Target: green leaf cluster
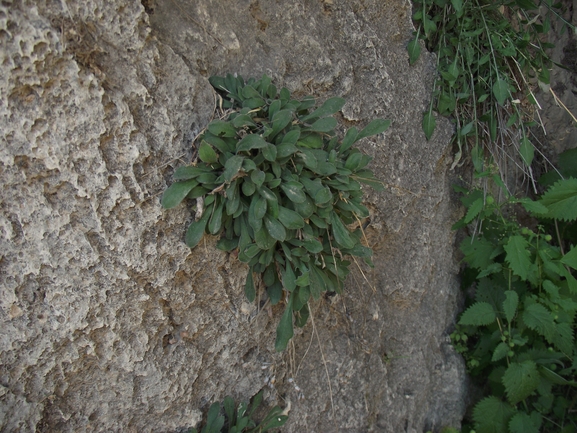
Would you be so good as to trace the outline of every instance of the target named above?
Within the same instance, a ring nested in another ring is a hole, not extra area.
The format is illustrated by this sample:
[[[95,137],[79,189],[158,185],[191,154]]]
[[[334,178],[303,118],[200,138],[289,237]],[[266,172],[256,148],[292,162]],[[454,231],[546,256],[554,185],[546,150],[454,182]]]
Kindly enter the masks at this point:
[[[439,74],[434,86],[433,95],[429,108],[423,115],[422,125],[427,139],[430,139],[436,127],[434,112],[444,116],[452,116],[457,124],[454,139],[458,146],[455,164],[461,157],[464,147],[491,146],[504,138],[499,132],[508,129],[512,136],[518,137],[516,147],[522,162],[530,167],[534,156],[534,148],[529,138],[529,129],[533,124],[530,107],[537,104],[531,85],[537,81],[543,88],[549,85],[549,71],[553,64],[546,52],[552,46],[544,36],[550,31],[552,19],[561,19],[560,12],[561,5],[550,0],[535,2],[531,0],[500,0],[496,1],[472,0],[413,0],[413,19],[416,28],[413,38],[407,45],[410,64],[414,64],[419,58],[423,41],[428,50],[437,54],[437,67]]]
[[[253,420],[254,413],[262,403],[263,397],[263,393],[261,390],[253,399],[251,404],[243,402],[236,406],[234,401],[230,396],[225,397],[221,409],[221,403],[216,402],[211,405],[208,412],[206,422],[200,433],[264,433],[275,428],[282,427],[289,418],[280,407],[276,406],[269,410],[264,419],[258,423]],[[198,433],[196,428],[192,428],[188,433]],[[224,408],[224,415],[221,413]]]
[[[360,257],[370,264],[372,251],[362,243],[361,221],[369,216],[369,211],[362,203],[363,192],[361,183],[382,191],[382,184],[367,166],[372,159],[352,146],[363,138],[382,133],[389,127],[390,121],[374,120],[359,132],[354,126],[340,139],[334,131],[338,121],[332,116],[344,106],[345,100],[337,97],[329,99],[317,108],[314,98],[293,99],[286,87],[278,90],[267,76],[247,81],[229,74],[225,77],[211,77],[210,82],[222,96],[222,107],[227,110],[225,118],[212,121],[198,139],[198,161],[191,166],[179,167],[174,174],[175,182],[164,193],[161,204],[166,208],[173,208],[185,199],[203,199],[202,216],[188,227],[185,239],[188,246],[194,248],[206,232],[219,237],[218,248],[237,254],[239,260],[248,264],[250,269],[246,280],[245,293],[250,302],[256,298],[256,277],[261,279],[273,305],[285,300],[285,310],[277,327],[276,350],[283,351],[293,334],[293,323],[303,327],[309,316],[308,302],[311,298],[318,299],[323,292],[341,292],[350,262],[345,257],[349,255]]]
[[[554,182],[538,200],[509,197],[501,203],[480,189],[457,189],[464,194],[462,201],[467,211],[454,228],[463,228],[475,223],[475,234],[464,239],[461,246],[466,266],[463,276],[463,288],[474,293],[467,308],[460,316],[456,330],[451,336],[455,348],[465,357],[469,371],[484,386],[488,396],[476,404],[473,414],[476,432],[526,433],[531,432],[577,432],[577,416],[573,408],[577,399],[577,347],[575,339],[577,304],[577,243],[576,179],[570,177]],[[532,221],[531,228],[520,225],[520,219]]]

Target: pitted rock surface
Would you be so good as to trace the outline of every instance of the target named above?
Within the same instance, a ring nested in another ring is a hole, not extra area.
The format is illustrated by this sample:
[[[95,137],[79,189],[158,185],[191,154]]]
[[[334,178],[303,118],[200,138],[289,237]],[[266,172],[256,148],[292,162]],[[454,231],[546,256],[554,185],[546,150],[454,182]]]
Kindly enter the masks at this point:
[[[405,48],[412,34],[409,0],[360,0],[216,2],[207,0],[121,1],[73,0],[17,0],[0,2],[0,170],[3,185],[0,195],[0,430],[8,432],[174,432],[197,425],[211,403],[228,395],[246,401],[264,387],[267,404],[291,405],[290,417],[282,432],[420,432],[458,425],[464,410],[465,381],[463,364],[450,347],[447,333],[455,319],[458,293],[452,226],[458,215],[447,181],[451,158],[449,122],[439,120],[438,132],[426,142],[419,121],[429,102],[435,60],[426,54],[411,68]],[[387,187],[381,194],[366,188],[366,201],[373,214],[365,232],[374,252],[375,269],[354,266],[344,294],[324,297],[312,304],[314,320],[298,332],[286,353],[274,353],[274,337],[281,307],[262,309],[245,301],[243,290],[247,266],[215,248],[215,239],[209,236],[192,251],[183,244],[184,232],[194,213],[194,202],[164,212],[159,203],[175,167],[191,162],[194,138],[212,118],[216,101],[207,77],[230,72],[256,78],[265,73],[298,95],[312,94],[320,101],[336,95],[348,99],[339,119],[342,125],[362,127],[375,117],[391,119],[392,125],[386,133],[359,143],[362,150],[374,157],[371,167]]]

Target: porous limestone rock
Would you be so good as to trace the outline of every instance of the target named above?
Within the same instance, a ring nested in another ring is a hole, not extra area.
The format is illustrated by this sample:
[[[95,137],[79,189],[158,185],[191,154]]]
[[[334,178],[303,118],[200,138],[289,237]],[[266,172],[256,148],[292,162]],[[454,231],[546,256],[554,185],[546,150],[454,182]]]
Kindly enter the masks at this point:
[[[411,68],[405,48],[412,33],[410,1],[346,0],[261,1],[151,0],[5,0],[0,3],[0,172],[2,180],[0,195],[0,430],[8,432],[173,432],[196,425],[211,403],[228,394],[245,401],[265,387],[267,404],[291,405],[290,417],[282,432],[420,432],[458,424],[464,409],[464,368],[446,336],[455,319],[458,289],[451,225],[457,208],[451,198],[447,173],[451,162],[449,122],[441,121],[433,139],[426,142],[419,121],[429,102],[435,59],[426,54]],[[379,194],[367,188],[367,205],[373,212],[365,233],[374,251],[375,269],[355,265],[343,296],[327,296],[312,304],[313,318],[295,337],[285,353],[274,353],[274,337],[280,309],[259,310],[242,295],[247,266],[215,248],[215,239],[208,236],[192,252],[183,243],[184,230],[193,217],[194,202],[165,212],[158,203],[175,167],[191,162],[194,138],[212,118],[215,100],[207,77],[228,72],[257,77],[265,73],[298,95],[312,94],[320,100],[339,95],[348,99],[339,121],[345,126],[362,126],[375,117],[391,119],[388,132],[360,143],[361,149],[375,158],[371,167],[388,188]]]

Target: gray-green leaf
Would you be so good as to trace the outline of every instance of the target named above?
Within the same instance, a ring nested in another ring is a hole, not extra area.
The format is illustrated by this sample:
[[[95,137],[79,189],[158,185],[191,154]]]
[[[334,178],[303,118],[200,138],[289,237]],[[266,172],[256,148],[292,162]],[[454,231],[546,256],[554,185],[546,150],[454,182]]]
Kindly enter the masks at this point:
[[[494,84],[492,88],[493,94],[497,100],[497,102],[501,105],[503,105],[508,97],[509,97],[509,92],[508,85],[506,81],[502,79],[498,79]]]
[[[435,117],[432,112],[433,111],[429,111],[424,114],[422,124],[423,130],[425,134],[426,139],[429,140],[432,136],[436,127],[436,121]]]
[[[161,202],[162,207],[166,209],[173,208],[179,204],[198,183],[197,179],[192,179],[182,182],[176,182],[171,185],[164,193],[162,197]]]

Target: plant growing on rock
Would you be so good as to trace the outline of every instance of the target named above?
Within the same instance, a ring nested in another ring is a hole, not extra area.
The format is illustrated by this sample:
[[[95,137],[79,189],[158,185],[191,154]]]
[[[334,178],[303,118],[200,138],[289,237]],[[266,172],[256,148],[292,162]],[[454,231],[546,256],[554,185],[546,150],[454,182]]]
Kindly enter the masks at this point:
[[[575,27],[561,18],[561,3],[550,0],[535,1],[531,0],[500,0],[491,2],[480,0],[413,0],[413,18],[416,29],[414,37],[407,46],[410,64],[415,63],[420,56],[421,48],[420,40],[424,40],[428,50],[436,53],[438,73],[429,109],[424,113],[422,124],[427,140],[431,137],[437,125],[433,111],[444,116],[452,116],[456,125],[454,140],[458,147],[455,164],[459,161],[463,153],[477,146],[485,147],[494,155],[501,154],[510,148],[516,149],[510,156],[518,155],[525,171],[532,178],[531,166],[535,150],[531,140],[531,127],[536,125],[533,114],[539,106],[535,94],[538,87],[549,89],[549,70],[553,64],[546,51],[553,47],[545,38],[551,27],[551,20],[560,19],[567,27]]]
[[[341,292],[344,280],[349,273],[347,255],[361,257],[371,265],[372,250],[364,245],[361,221],[369,216],[369,211],[362,203],[361,182],[381,191],[382,185],[366,167],[372,159],[352,146],[360,139],[384,132],[391,122],[384,120],[375,120],[359,132],[355,127],[349,129],[341,140],[336,134],[337,120],[332,116],[343,107],[345,99],[331,98],[316,108],[314,98],[292,99],[288,89],[277,90],[268,76],[247,80],[229,74],[225,77],[211,77],[210,82],[221,96],[222,118],[212,121],[198,138],[198,160],[193,165],[178,168],[174,174],[174,182],[163,195],[162,204],[165,208],[176,207],[184,198],[197,199],[200,216],[186,231],[185,242],[193,249],[206,233],[219,236],[218,249],[239,254],[237,258],[250,266],[245,287],[246,297],[253,302],[256,293],[255,276],[262,279],[272,305],[284,299],[286,307],[277,328],[276,351],[283,351],[293,334],[293,318],[297,326],[304,326],[309,316],[309,298],[318,299],[323,291]]]
[[[206,422],[204,427],[199,433],[264,433],[274,428],[282,427],[286,422],[288,418],[285,412],[280,407],[276,406],[272,408],[261,422],[257,424],[253,419],[253,415],[262,402],[263,396],[262,390],[254,398],[250,406],[244,402],[240,403],[235,409],[235,401],[229,396],[225,397],[223,402],[225,417],[221,413],[221,404],[218,402],[212,404],[208,412]],[[189,433],[198,433],[197,429],[192,428]]]

